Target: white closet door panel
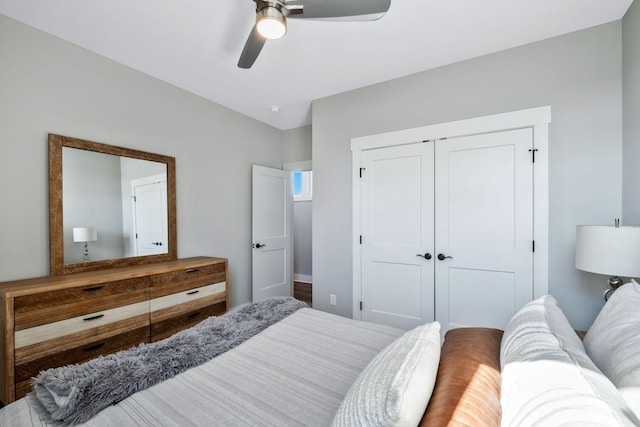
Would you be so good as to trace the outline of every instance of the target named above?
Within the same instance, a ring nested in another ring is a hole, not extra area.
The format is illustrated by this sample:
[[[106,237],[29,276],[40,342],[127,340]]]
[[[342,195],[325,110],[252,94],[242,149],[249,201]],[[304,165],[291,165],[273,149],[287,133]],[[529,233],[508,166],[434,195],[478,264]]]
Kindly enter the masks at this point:
[[[448,317],[449,324],[455,325],[478,326],[491,326],[504,329],[513,314],[519,307],[515,307],[515,276],[514,272],[493,271],[478,269],[471,269],[449,268],[449,287],[450,303]]]
[[[427,260],[417,254],[433,253],[433,142],[428,142],[366,151],[362,155],[363,176],[361,181],[362,185],[362,316],[363,320],[392,325],[407,329],[434,319],[433,259]]]
[[[463,149],[448,152],[448,219],[448,236],[450,248],[478,248],[503,250],[513,248],[515,237],[515,206],[516,200],[514,174],[515,174],[514,155],[515,148],[512,144],[494,147]]]
[[[385,159],[376,159],[371,163],[369,171],[371,175],[372,185],[370,189],[368,201],[372,210],[371,233],[370,237],[374,243],[391,247],[396,246],[419,245],[421,241],[421,235],[418,231],[422,229],[422,184],[421,180],[423,160],[419,154],[406,157],[400,157]]]
[[[436,253],[452,257],[436,261],[436,319],[441,322],[444,330],[465,326],[481,326],[503,328],[516,309],[532,299],[533,273],[532,241],[533,237],[533,165],[531,160],[532,130],[528,128],[438,141],[435,148],[436,156],[435,178],[436,186]]]
[[[371,312],[385,316],[395,316],[402,317],[409,321],[415,321],[422,324],[422,310],[421,303],[423,299],[421,266],[387,262],[374,261],[370,263],[371,273],[371,300],[366,302]]]

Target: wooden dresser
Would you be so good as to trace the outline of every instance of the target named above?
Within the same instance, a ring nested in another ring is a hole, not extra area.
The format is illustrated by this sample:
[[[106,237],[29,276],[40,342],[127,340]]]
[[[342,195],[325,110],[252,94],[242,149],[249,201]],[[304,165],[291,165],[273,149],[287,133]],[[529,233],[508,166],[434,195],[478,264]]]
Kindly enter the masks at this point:
[[[227,309],[227,260],[220,258],[197,257],[152,264],[0,283],[0,325],[2,333],[0,340],[0,401],[7,404],[25,395],[31,388],[31,379],[44,369],[81,362],[142,343],[163,339],[178,331],[194,325],[209,316],[223,314]]]

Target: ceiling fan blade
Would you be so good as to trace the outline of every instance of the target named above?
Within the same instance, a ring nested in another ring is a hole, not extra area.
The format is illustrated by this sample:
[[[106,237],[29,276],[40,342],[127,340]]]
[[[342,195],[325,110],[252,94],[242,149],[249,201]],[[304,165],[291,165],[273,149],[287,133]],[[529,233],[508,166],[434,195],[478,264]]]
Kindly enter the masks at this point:
[[[359,21],[376,20],[382,17],[388,10],[392,0],[289,0],[285,0],[285,4],[284,9],[303,6],[303,13],[290,13],[287,17],[293,19],[308,19],[329,20],[352,21]]]
[[[259,34],[257,30],[257,26],[255,24],[246,42],[240,57],[238,64],[239,68],[247,69],[251,68],[257,58],[263,47],[266,41],[266,39]]]

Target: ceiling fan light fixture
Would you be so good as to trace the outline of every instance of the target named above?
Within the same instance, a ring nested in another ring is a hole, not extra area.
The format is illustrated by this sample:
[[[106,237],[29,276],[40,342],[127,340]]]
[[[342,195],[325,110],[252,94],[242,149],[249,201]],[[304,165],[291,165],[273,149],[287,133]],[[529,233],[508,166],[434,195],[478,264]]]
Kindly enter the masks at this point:
[[[286,19],[280,10],[275,7],[269,6],[259,11],[256,19],[257,31],[264,37],[268,39],[280,39],[287,33]]]

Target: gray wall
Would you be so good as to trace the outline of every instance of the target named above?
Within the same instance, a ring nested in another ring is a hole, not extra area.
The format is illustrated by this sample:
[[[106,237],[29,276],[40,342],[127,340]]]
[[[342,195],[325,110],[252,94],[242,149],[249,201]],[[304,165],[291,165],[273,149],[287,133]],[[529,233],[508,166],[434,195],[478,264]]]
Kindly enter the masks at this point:
[[[259,122],[0,15],[0,183],[0,201],[0,281],[49,275],[48,226],[48,185],[47,134],[51,132],[176,157],[178,257],[203,255],[228,257],[230,269],[229,291],[231,307],[251,301],[251,163],[280,168],[283,161],[282,132]],[[212,74],[212,84],[218,84]]]
[[[640,177],[638,173],[640,165],[640,2],[635,1],[627,12],[622,21],[623,59],[623,135],[624,147],[623,170],[623,219],[625,224],[640,226]]]
[[[307,161],[312,159],[312,125],[302,127],[284,131],[282,136],[283,142],[283,148],[284,152],[283,163],[303,161]]]
[[[294,219],[293,223],[294,239],[294,274],[299,274],[308,276],[312,276],[312,201],[297,201],[293,203],[293,215]]]
[[[579,224],[608,224],[621,215],[622,203],[620,166],[622,162],[621,22],[609,24],[512,49],[318,100],[313,103],[313,144],[314,192],[313,215],[313,266],[323,266],[314,270],[313,307],[351,317],[352,298],[351,161],[350,138],[547,105],[552,107],[549,154],[550,180],[550,213],[549,290],[559,301],[575,328],[587,328],[603,304],[601,291],[605,286],[606,277],[577,271],[574,266],[575,227]],[[332,292],[337,295],[337,307],[329,306],[329,296]]]

